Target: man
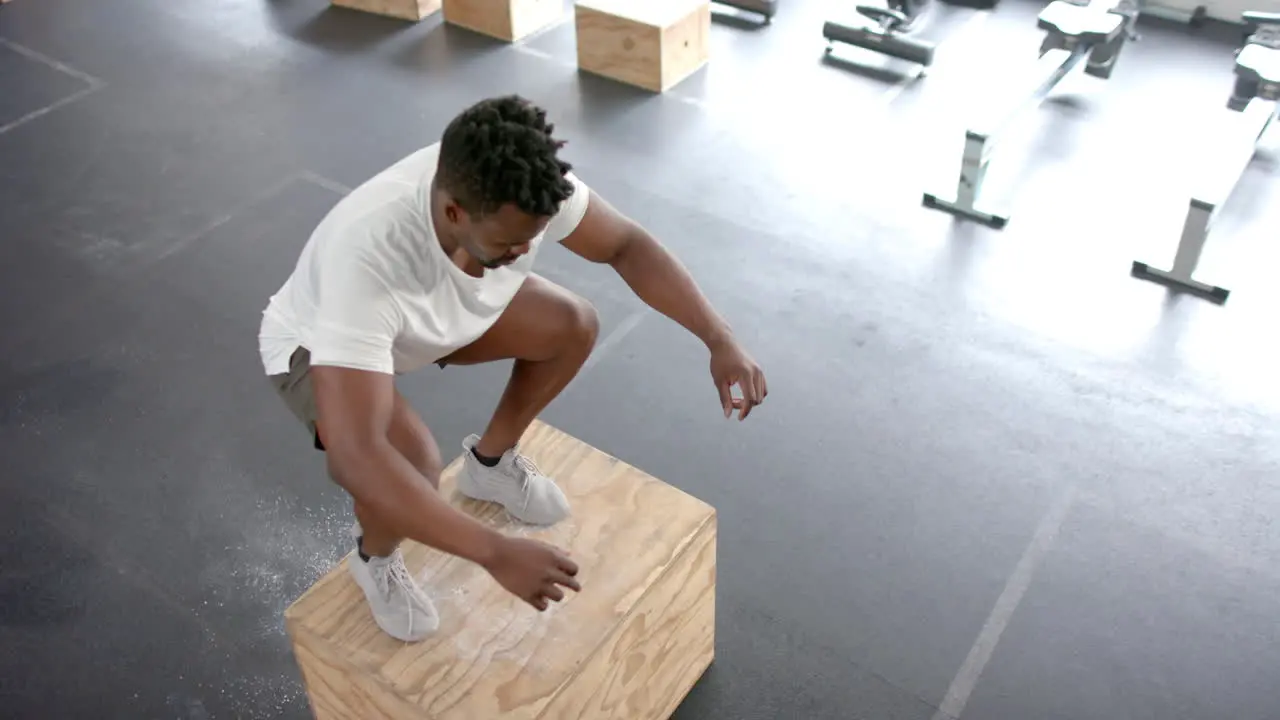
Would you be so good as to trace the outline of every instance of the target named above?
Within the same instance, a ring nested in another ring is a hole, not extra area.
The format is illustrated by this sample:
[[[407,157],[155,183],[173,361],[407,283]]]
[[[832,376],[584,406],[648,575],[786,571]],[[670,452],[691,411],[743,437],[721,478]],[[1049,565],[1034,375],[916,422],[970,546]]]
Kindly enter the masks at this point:
[[[348,565],[381,629],[400,640],[419,641],[437,629],[439,620],[431,601],[406,570],[398,545],[406,537],[479,564],[503,587],[540,611],[564,597],[564,587],[578,592],[577,566],[559,549],[538,541],[505,536],[451,507],[436,491],[444,464],[430,430],[394,387],[393,377],[435,363],[445,367],[514,359],[511,377],[483,434],[467,437],[457,488],[468,497],[501,504],[513,517],[532,524],[553,524],[569,514],[567,501],[555,483],[518,451],[517,442],[534,419],[576,375],[594,346],[599,326],[594,309],[583,299],[531,272],[535,256],[542,244],[556,241],[588,260],[611,265],[642,300],[702,339],[710,353],[710,371],[726,417],[745,418],[768,394],[763,374],[681,265],[652,236],[588,188],[557,155],[564,142],[554,138],[544,110],[511,95],[479,102],[450,121],[440,142],[409,155],[353,191],[330,211],[310,237],[291,276],[264,309],[259,346],[266,373],[326,456],[329,473],[354,499],[356,554]]]

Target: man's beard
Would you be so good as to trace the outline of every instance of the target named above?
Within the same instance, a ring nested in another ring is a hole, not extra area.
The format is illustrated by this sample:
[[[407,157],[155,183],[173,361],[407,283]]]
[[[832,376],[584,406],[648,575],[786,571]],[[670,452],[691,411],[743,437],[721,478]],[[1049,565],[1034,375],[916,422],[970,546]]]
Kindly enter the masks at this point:
[[[508,255],[504,255],[500,257],[492,260],[477,259],[483,267],[487,269],[498,269],[506,266],[514,262],[517,258],[516,256]]]

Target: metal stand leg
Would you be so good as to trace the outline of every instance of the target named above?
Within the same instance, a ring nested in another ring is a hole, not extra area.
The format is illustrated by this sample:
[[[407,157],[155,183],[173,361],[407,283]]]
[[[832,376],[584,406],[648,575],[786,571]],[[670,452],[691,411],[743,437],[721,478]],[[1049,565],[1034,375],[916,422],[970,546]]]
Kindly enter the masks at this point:
[[[976,206],[989,163],[990,158],[988,137],[971,131],[967,131],[963,153],[959,180],[954,201],[946,200],[931,193],[924,193],[923,200],[924,206],[976,221],[994,229],[1002,229],[1008,221],[1008,215],[979,210]]]
[[[955,200],[947,200],[929,192],[923,195],[923,205],[982,223],[994,229],[1002,229],[1006,224],[1009,216],[978,209],[981,187],[998,138],[1003,135],[1003,130],[1015,120],[1025,108],[1036,105],[1071,71],[1088,52],[1087,46],[1079,45],[1070,50],[1058,47],[1047,49],[1029,76],[1028,87],[1014,96],[1016,101],[1011,106],[993,115],[993,119],[979,125],[980,130],[967,130]]]
[[[1230,292],[1226,288],[1201,282],[1193,277],[1213,222],[1222,206],[1227,201],[1252,158],[1257,141],[1266,131],[1275,117],[1277,109],[1277,102],[1254,98],[1240,114],[1233,146],[1225,148],[1222,156],[1229,165],[1225,169],[1224,176],[1210,177],[1211,184],[1205,191],[1197,193],[1191,200],[1171,270],[1158,269],[1139,261],[1132,262],[1131,274],[1136,277],[1157,282],[1177,290],[1184,290],[1220,303],[1227,301]]]
[[[1173,265],[1171,270],[1158,269],[1139,261],[1133,261],[1131,274],[1135,277],[1152,281],[1174,288],[1188,291],[1219,303],[1226,302],[1230,292],[1226,288],[1197,281],[1193,277],[1201,255],[1216,208],[1212,204],[1193,198],[1190,202]]]

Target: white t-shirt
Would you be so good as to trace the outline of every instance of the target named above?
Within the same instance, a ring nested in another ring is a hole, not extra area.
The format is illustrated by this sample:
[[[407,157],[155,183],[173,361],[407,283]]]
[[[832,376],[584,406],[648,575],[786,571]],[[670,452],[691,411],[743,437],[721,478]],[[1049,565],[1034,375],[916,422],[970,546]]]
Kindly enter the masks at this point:
[[[301,345],[310,351],[312,365],[332,365],[399,375],[430,364],[477,339],[497,320],[529,274],[540,246],[544,241],[561,242],[583,219],[589,199],[589,189],[576,176],[568,174],[576,189],[524,255],[505,267],[486,271],[478,278],[464,272],[446,255],[434,231],[429,209],[430,188],[440,150],[438,143],[415,152],[367,181],[340,201],[318,225],[302,251],[294,271],[265,307],[259,334],[261,360],[267,375],[288,372],[291,354]]]

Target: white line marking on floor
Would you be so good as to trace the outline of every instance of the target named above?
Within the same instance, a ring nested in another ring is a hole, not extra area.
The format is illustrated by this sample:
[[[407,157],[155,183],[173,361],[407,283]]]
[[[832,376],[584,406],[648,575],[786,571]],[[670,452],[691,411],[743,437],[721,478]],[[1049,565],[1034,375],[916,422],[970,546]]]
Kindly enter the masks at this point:
[[[0,38],[0,45],[4,45],[19,54],[83,81],[92,87],[99,87],[105,84],[102,80],[34,50],[4,38]]]
[[[646,308],[634,312],[623,320],[619,325],[602,340],[598,342],[578,374],[581,375],[596,364],[623,339],[635,329],[648,314]]]
[[[522,54],[542,59],[550,62],[560,67],[576,69],[576,64],[564,61],[547,51],[525,45],[516,44],[511,47]]]
[[[80,99],[97,91],[100,86],[95,86],[82,89],[49,105],[29,113],[0,127],[0,136],[8,132]]]
[[[1,45],[27,58],[82,81],[86,83],[86,87],[46,106],[32,111],[0,127],[0,135],[4,134],[56,110],[79,100],[105,86],[103,81],[57,60],[7,39],[0,38]]]
[[[699,109],[704,111],[708,109],[707,102],[703,99],[674,93],[669,96],[682,103]]]
[[[311,180],[306,173],[295,173],[269,186],[261,192],[254,194],[238,204],[230,211],[218,217],[198,230],[179,239],[160,250],[152,257],[137,263],[139,269],[151,267],[158,264],[170,256],[182,250],[266,200],[280,193],[290,185],[301,180]]]
[[[352,192],[352,188],[348,187],[341,183],[318,174],[311,171],[303,171],[299,177],[320,187],[331,191],[339,195],[344,196]]]
[[[969,653],[950,686],[932,720],[957,720],[963,711],[1003,632],[1011,620],[1030,583],[1036,569],[1052,545],[1068,513],[1075,502],[1076,492],[1075,487],[1068,487],[1056,500],[1039,524],[1029,544],[1014,569]]]

